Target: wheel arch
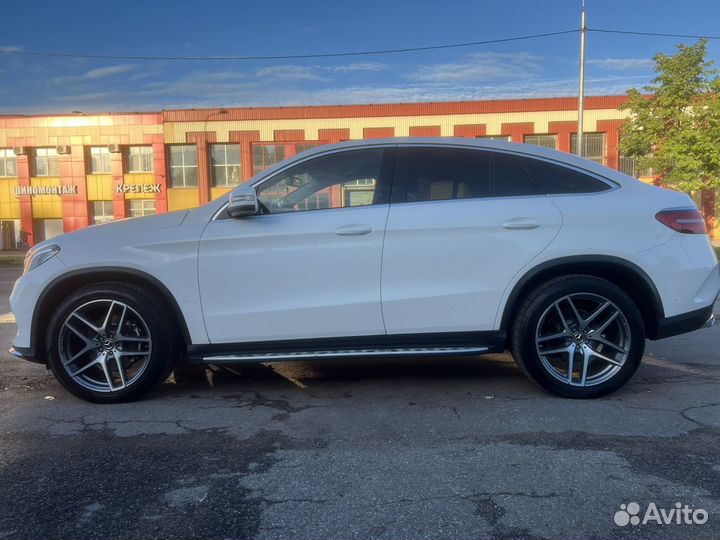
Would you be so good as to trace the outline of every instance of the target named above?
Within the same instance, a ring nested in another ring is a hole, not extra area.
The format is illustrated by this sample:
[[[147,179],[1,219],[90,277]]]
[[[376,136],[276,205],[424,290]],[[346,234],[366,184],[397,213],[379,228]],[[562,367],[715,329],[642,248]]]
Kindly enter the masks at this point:
[[[528,293],[547,280],[566,275],[579,274],[592,276],[604,279],[619,287],[630,296],[642,315],[647,337],[653,340],[658,333],[659,321],[664,318],[664,310],[659,292],[646,272],[634,263],[618,257],[599,255],[583,255],[559,258],[544,262],[527,271],[513,288],[505,304],[500,325],[501,330],[507,332],[513,321],[520,302]]]
[[[31,347],[39,361],[46,364],[45,351],[45,337],[41,323],[48,320],[53,310],[70,294],[88,285],[110,281],[118,281],[144,287],[154,292],[165,301],[167,307],[176,320],[183,342],[183,348],[191,343],[188,327],[179,305],[172,294],[162,282],[153,276],[142,271],[130,268],[114,267],[97,267],[70,271],[54,279],[40,294],[33,313],[30,339]]]

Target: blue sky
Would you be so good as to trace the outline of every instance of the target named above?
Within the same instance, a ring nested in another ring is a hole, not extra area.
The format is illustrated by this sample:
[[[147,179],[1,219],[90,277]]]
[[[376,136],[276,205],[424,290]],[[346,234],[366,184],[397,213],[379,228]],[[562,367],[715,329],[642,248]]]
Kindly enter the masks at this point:
[[[577,91],[579,34],[572,34],[525,41],[445,50],[350,58],[240,62],[191,62],[103,60],[31,57],[0,54],[0,114],[163,110],[167,108],[467,100],[575,95]],[[580,0],[454,1],[304,1],[142,1],[34,0],[31,8],[4,8],[0,51],[48,51],[118,55],[184,56],[304,54],[420,46],[484,40],[578,28]],[[719,34],[720,4],[717,0],[656,1],[646,0],[587,0],[589,27],[691,34]],[[671,53],[680,39],[589,33],[588,38],[587,94],[594,95],[624,93],[627,88],[645,85],[653,76],[651,57],[658,51]],[[720,42],[710,42],[709,58],[720,57]]]

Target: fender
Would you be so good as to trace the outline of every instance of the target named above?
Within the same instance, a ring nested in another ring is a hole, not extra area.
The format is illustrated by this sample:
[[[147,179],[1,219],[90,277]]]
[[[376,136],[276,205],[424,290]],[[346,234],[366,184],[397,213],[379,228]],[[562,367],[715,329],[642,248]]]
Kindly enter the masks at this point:
[[[69,271],[57,277],[47,285],[39,296],[33,312],[30,340],[28,351],[40,359],[43,355],[42,351],[38,350],[38,329],[41,313],[46,308],[46,303],[57,285],[67,280],[71,281],[78,278],[107,275],[109,279],[116,279],[124,277],[131,277],[133,282],[141,284],[145,283],[149,284],[161,294],[172,308],[174,314],[178,321],[184,342],[189,345],[191,341],[189,332],[185,318],[175,298],[166,286],[159,280],[146,272],[129,267],[103,266],[78,269]],[[99,281],[105,279],[100,277]],[[93,283],[90,280],[87,284]]]
[[[659,292],[652,280],[644,270],[637,265],[625,259],[613,256],[603,255],[579,255],[558,258],[543,262],[527,271],[517,282],[513,288],[504,306],[499,330],[507,331],[516,305],[523,295],[540,282],[554,277],[576,273],[582,273],[601,277],[605,277],[618,271],[630,276],[630,281],[638,281],[646,287],[646,291],[636,291],[640,293],[651,292],[650,304],[651,313],[642,304],[638,305],[646,322],[648,335],[651,339],[657,329],[658,322],[664,318],[664,310]],[[626,291],[632,297],[632,291]]]

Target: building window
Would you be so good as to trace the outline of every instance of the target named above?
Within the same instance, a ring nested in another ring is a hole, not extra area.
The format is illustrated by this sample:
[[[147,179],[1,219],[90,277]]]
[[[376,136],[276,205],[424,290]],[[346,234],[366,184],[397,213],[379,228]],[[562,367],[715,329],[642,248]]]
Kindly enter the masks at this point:
[[[91,204],[91,218],[93,224],[99,224],[108,222],[114,220],[113,201],[93,201]]]
[[[132,200],[128,201],[128,213],[130,217],[138,217],[148,215],[156,214],[156,203],[155,199],[140,199],[136,200]]]
[[[170,145],[169,150],[170,178],[170,183],[172,188],[185,188],[198,186],[197,164],[197,149],[195,145]]]
[[[583,139],[583,157],[601,164],[605,164],[605,133],[585,133]],[[571,153],[576,154],[577,152],[577,134],[571,134]]]
[[[0,149],[0,177],[17,177],[17,162],[16,157],[12,149]]]
[[[640,158],[633,156],[624,156],[620,155],[619,160],[619,171],[623,173],[637,178],[654,176],[651,168],[640,168],[638,162]]]
[[[58,155],[55,148],[36,148],[34,155],[34,176],[38,177],[43,176],[60,176],[60,164]]]
[[[89,164],[90,174],[109,174],[111,171],[111,156],[107,147],[90,147],[90,157]]]
[[[531,144],[539,146],[544,148],[555,149],[557,148],[557,136],[549,134],[543,134],[539,135],[526,135],[524,138],[524,142],[527,144]]]
[[[253,173],[256,174],[285,159],[286,158],[285,145],[283,144],[277,144],[270,143],[266,144],[253,144]]]
[[[296,153],[300,153],[300,152],[314,148],[315,148],[324,144],[323,142],[305,142],[301,143],[295,143],[295,149]]]
[[[126,161],[125,166],[126,173],[148,173],[153,172],[153,149],[149,146],[131,146],[127,148],[125,156]]]
[[[233,186],[239,184],[241,180],[241,153],[239,144],[213,144],[210,147],[211,172],[212,187],[224,187]]]
[[[34,243],[36,244],[43,241],[60,235],[64,233],[64,226],[63,219],[34,219],[33,223]]]
[[[509,135],[486,135],[482,136],[476,136],[475,138],[481,139],[492,140],[510,141],[511,140]]]

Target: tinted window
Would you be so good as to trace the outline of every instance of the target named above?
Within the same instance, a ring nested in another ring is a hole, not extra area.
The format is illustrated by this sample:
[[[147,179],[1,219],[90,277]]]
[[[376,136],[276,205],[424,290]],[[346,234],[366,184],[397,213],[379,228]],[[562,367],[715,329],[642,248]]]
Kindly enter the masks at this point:
[[[389,167],[384,149],[368,149],[362,150],[340,152],[308,160],[274,176],[258,188],[258,197],[270,213],[279,213],[376,204],[387,204],[388,196],[382,181],[384,164]]]
[[[490,158],[487,152],[467,149],[419,147],[420,148],[398,148],[395,184],[393,188],[393,202],[412,202],[436,200],[480,198],[490,196]]]
[[[518,158],[510,154],[494,153],[494,173],[493,196],[499,197],[510,196],[515,196],[538,195],[539,193],[537,188],[528,175],[526,171],[522,166]]]
[[[531,176],[541,191],[546,194],[565,194],[598,192],[610,189],[606,183],[582,173],[565,167],[534,159],[522,158],[523,162]]]

